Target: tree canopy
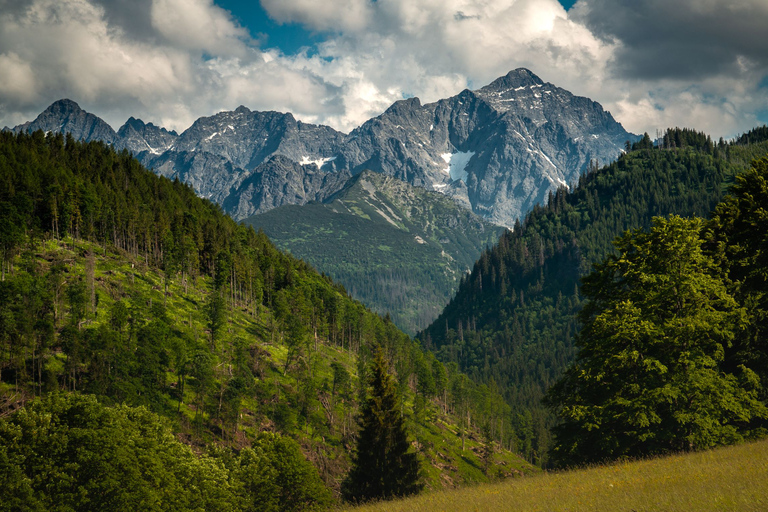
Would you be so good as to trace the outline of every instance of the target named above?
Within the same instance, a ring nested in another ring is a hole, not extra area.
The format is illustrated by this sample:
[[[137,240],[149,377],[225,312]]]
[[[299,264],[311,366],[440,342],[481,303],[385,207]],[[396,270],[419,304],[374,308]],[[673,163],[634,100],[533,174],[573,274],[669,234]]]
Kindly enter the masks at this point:
[[[758,399],[759,380],[755,372],[743,365],[726,372],[721,366],[725,352],[745,323],[745,312],[729,292],[723,272],[712,257],[703,251],[701,233],[705,221],[673,216],[667,219],[656,217],[650,229],[627,232],[615,242],[618,254],[608,258],[583,279],[582,293],[589,299],[580,314],[583,327],[576,340],[579,353],[576,361],[549,392],[548,401],[555,409],[562,421],[556,428],[555,458],[561,463],[570,464],[710,447],[742,440],[751,418],[766,416],[766,407]]]

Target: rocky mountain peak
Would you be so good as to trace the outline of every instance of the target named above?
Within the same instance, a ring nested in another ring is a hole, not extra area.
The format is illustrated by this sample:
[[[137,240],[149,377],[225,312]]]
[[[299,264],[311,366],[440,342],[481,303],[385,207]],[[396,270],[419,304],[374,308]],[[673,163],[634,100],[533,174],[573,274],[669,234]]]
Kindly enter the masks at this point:
[[[486,93],[491,92],[496,92],[504,90],[521,88],[535,86],[544,84],[544,82],[536,75],[526,68],[519,68],[509,72],[508,74],[495,80],[490,84],[479,90]]]
[[[32,122],[25,123],[14,128],[15,132],[23,131],[28,132],[39,130],[65,133],[69,132],[77,140],[100,140],[109,144],[115,143],[116,133],[107,123],[98,117],[85,111],[75,102],[69,99],[62,99],[53,103]]]
[[[65,98],[57,101],[50,105],[42,114],[60,115],[64,115],[84,113],[83,109],[73,100]]]
[[[421,103],[418,97],[409,98],[397,101],[390,106],[384,113],[390,114],[394,114],[399,115],[406,112],[421,108]]]
[[[132,115],[120,128],[117,133],[117,139],[115,146],[121,148],[125,148],[137,154],[147,151],[154,155],[160,155],[171,147],[179,135],[174,131],[169,131],[164,128],[155,126],[153,123],[146,123],[140,119],[136,119]]]

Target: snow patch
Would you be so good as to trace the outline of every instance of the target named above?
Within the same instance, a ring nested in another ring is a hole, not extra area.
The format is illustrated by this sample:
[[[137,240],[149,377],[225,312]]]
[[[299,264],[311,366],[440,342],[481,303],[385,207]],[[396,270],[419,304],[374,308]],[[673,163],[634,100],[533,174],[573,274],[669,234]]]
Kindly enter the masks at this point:
[[[314,160],[307,156],[303,156],[301,162],[300,160],[300,165],[308,165],[312,164],[316,165],[318,169],[322,168],[326,164],[336,159],[336,156],[332,157],[315,159]]]
[[[466,182],[468,175],[465,169],[470,159],[474,156],[475,152],[467,152],[445,153],[440,156],[448,166],[442,170],[449,175],[453,181],[460,180]]]
[[[591,134],[592,138],[594,139],[598,139],[600,136],[596,134]]]
[[[546,154],[539,152],[547,162],[551,165],[556,169],[557,169],[557,167]]]
[[[525,86],[522,86],[514,89],[515,91],[519,91],[525,89]]]
[[[207,137],[206,140],[210,140],[217,135],[218,135],[219,132],[214,132],[214,133]]]
[[[429,130],[432,131],[433,131],[434,127],[433,123],[432,125],[431,123]]]
[[[142,139],[144,143],[152,154],[157,155],[163,154],[162,153],[162,151],[157,149],[150,146],[146,140]]]

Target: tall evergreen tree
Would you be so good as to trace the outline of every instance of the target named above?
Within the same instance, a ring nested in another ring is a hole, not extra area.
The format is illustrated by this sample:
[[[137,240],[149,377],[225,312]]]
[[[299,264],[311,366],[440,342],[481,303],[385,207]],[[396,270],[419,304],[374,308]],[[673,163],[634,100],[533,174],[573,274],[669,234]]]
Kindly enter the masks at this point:
[[[400,411],[400,402],[393,377],[387,371],[388,365],[380,347],[376,352],[372,364],[370,375],[370,392],[362,408],[357,451],[353,459],[353,467],[341,487],[345,499],[358,502],[414,494],[420,491],[423,486],[421,482],[419,461],[416,453],[410,452],[404,419]]]

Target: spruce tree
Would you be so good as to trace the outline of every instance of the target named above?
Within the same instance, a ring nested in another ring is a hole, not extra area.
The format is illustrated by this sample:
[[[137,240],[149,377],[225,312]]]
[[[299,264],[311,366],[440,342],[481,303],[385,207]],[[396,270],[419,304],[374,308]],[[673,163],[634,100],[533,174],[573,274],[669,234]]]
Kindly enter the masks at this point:
[[[387,364],[382,350],[378,349],[375,354],[370,373],[369,393],[361,411],[357,451],[353,458],[353,466],[342,486],[342,492],[346,500],[358,502],[409,495],[419,492],[423,486],[420,477],[420,469],[417,454],[409,451],[409,444],[404,419],[400,411],[400,402],[394,380],[387,370]]]

